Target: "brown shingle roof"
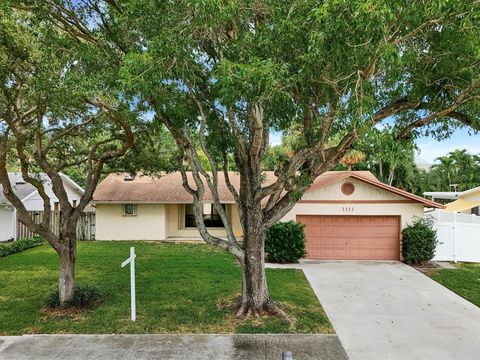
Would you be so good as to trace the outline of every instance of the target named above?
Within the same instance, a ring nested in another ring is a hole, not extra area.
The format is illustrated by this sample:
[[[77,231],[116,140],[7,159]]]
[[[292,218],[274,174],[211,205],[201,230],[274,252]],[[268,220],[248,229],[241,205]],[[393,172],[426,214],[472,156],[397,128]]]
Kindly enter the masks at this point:
[[[104,180],[100,183],[95,192],[93,198],[94,202],[149,202],[172,203],[192,203],[192,196],[182,187],[182,180],[180,172],[174,172],[152,177],[139,175],[129,181],[125,181],[125,174],[111,174]],[[226,185],[223,176],[219,175],[219,195],[222,202],[233,202],[234,200]],[[212,196],[206,185],[206,190],[204,198],[205,201],[212,201]],[[231,179],[234,186],[238,187],[238,176],[232,174]],[[188,173],[189,182],[192,186],[194,183],[191,173]]]
[[[147,202],[148,203],[192,203],[192,196],[183,188],[181,174],[178,172],[174,172],[155,177],[140,175],[129,181],[125,180],[125,174],[111,174],[98,185],[93,197],[93,201],[99,203],[105,202],[116,203],[124,203],[128,202],[137,203]],[[321,175],[315,180],[310,189],[311,190],[318,188],[348,177],[353,177],[370,184],[423,203],[429,206],[437,207],[438,204],[388,185],[381,182],[369,171],[356,171],[352,172],[344,171],[330,171]],[[219,171],[219,186],[218,186],[220,201],[226,203],[233,203],[234,199],[226,185],[223,173]],[[229,178],[235,188],[239,189],[239,174],[234,172],[229,172]],[[264,186],[273,183],[276,178],[273,172],[265,172],[265,179]],[[204,200],[208,202],[213,200],[207,185],[205,185],[205,190]],[[191,173],[187,173],[190,185],[193,186],[194,182]]]

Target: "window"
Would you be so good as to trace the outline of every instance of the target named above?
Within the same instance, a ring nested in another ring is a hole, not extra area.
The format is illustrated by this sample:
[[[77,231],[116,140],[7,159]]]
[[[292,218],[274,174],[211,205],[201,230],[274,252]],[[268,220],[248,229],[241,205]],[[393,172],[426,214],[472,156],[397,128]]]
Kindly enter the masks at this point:
[[[206,227],[217,228],[224,227],[223,223],[218,213],[215,208],[214,204],[204,204],[203,209],[203,217]],[[193,205],[185,205],[185,209],[184,224],[185,228],[189,228],[196,227],[195,217],[193,207]],[[223,209],[226,210],[226,205],[222,204]]]
[[[478,215],[476,216],[480,215],[480,207],[475,207],[471,209],[471,214]]]
[[[123,212],[124,216],[136,216],[137,214],[137,208],[136,204],[124,204],[123,207]]]

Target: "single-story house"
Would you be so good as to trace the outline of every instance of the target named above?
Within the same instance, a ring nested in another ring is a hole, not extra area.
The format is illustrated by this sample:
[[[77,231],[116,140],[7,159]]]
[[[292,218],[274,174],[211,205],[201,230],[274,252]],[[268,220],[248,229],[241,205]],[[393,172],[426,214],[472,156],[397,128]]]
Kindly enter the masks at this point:
[[[24,180],[20,173],[9,173],[8,176],[14,192],[22,201],[28,211],[43,211],[43,200],[34,186]],[[15,209],[6,198],[3,192],[3,186],[0,184],[0,241],[16,239],[17,229],[17,218]],[[74,206],[79,202],[84,190],[69,177],[63,174],[61,174],[70,202]],[[51,182],[46,174],[38,174],[44,185],[51,202],[51,206],[52,210],[59,210],[59,202],[53,192]]]
[[[442,209],[442,205],[380,182],[373,174],[367,171],[326,172],[318,177],[302,198],[282,220],[293,220],[306,225],[307,249],[309,258],[322,259],[400,259],[400,246],[401,230],[418,217],[423,217],[425,207]],[[110,174],[98,187],[93,198],[96,209],[96,240],[174,240],[201,239],[194,221],[191,195],[184,190],[180,173],[163,174],[159,177],[139,176],[133,177],[122,174]],[[241,236],[242,230],[234,199],[226,185],[223,176],[219,176],[219,196],[232,222],[235,234]],[[226,236],[222,224],[212,205],[212,195],[206,190],[204,209],[205,222],[213,235]],[[233,185],[238,187],[239,175],[231,171],[229,176]],[[274,181],[275,177],[272,172],[266,172],[265,184]]]
[[[467,214],[480,215],[480,186],[461,192],[425,192],[424,195],[425,196],[431,197],[432,200],[438,202],[445,204],[445,211],[450,212],[455,212]]]

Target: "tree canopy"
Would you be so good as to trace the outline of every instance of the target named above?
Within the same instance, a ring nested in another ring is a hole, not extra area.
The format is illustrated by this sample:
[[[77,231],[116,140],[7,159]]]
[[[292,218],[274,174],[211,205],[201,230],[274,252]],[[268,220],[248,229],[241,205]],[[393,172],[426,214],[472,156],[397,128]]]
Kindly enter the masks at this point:
[[[178,148],[185,189],[192,195],[197,225],[204,240],[230,251],[238,258],[243,270],[243,292],[238,314],[280,313],[268,295],[263,265],[265,231],[288,213],[317,176],[332,168],[379,123],[389,121],[397,137],[410,138],[422,132],[439,137],[447,137],[455,127],[466,126],[478,130],[480,125],[479,4],[460,0],[416,1],[329,0],[325,1],[297,0],[162,1],[158,0],[81,2],[47,0],[40,2],[29,0],[16,5],[40,21],[51,24],[82,44],[94,48],[92,59],[103,53],[110,54],[109,62],[119,66],[114,78],[121,91],[104,90],[109,94],[129,103],[129,108],[136,111],[146,110],[154,114],[153,121],[161,123],[168,129]],[[266,185],[263,172],[271,130],[293,134],[290,153],[274,167],[277,180]],[[220,203],[217,191],[219,173],[224,177],[237,205],[243,230],[243,243],[239,242],[233,233],[230,221]],[[225,226],[227,239],[211,235],[203,222],[202,212],[206,187],[212,191],[216,209]],[[237,190],[229,181],[227,170],[230,166],[240,173],[240,186]],[[187,177],[186,168],[191,170],[192,178]]]
[[[58,29],[36,20],[27,14],[1,4],[0,9],[0,181],[6,198],[15,208],[18,219],[34,232],[47,240],[60,257],[59,300],[63,306],[73,299],[74,288],[77,224],[80,215],[90,201],[101,176],[103,165],[110,160],[123,156],[133,143],[132,125],[138,112],[132,110],[123,102],[111,80],[115,78],[115,67],[106,65],[110,57],[101,54],[96,47],[78,42]],[[43,202],[42,218],[38,223],[30,215],[25,205],[13,189],[8,173],[12,166],[17,166],[24,180],[35,188]],[[70,201],[62,173],[80,167],[84,169],[84,191],[77,205]],[[61,211],[55,214],[47,182],[50,184]],[[52,218],[58,214],[59,229],[52,228]]]

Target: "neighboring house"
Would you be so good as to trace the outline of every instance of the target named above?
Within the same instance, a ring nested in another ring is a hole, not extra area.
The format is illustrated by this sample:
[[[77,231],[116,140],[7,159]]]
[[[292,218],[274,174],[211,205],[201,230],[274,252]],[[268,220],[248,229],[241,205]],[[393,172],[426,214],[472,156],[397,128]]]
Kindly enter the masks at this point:
[[[460,213],[469,214],[480,215],[480,186],[472,189],[461,192],[425,192],[424,195],[432,198],[432,200],[445,204],[445,211],[452,212],[456,212]]]
[[[363,171],[353,172],[328,172],[318,177],[302,198],[282,220],[292,220],[306,224],[307,249],[309,258],[324,259],[400,259],[400,231],[418,217],[423,217],[425,207],[443,209],[442,205],[380,182],[372,173]],[[93,199],[96,209],[96,240],[174,240],[200,239],[193,216],[192,197],[184,190],[180,173],[170,173],[157,178],[144,176],[131,177],[120,174],[111,174],[98,186]],[[219,197],[231,220],[236,235],[241,236],[242,232],[236,205],[232,195],[225,184],[223,175],[219,174]],[[212,197],[206,186],[204,213],[205,221],[211,233],[217,236],[226,236],[222,224],[212,205]],[[231,171],[229,175],[234,186],[238,188],[239,182],[239,175]],[[274,181],[276,176],[271,172],[266,172],[265,185]]]
[[[24,181],[21,173],[9,173],[9,179],[14,192],[22,201],[28,211],[43,211],[43,201],[36,188],[29,183]],[[14,208],[6,198],[3,192],[3,186],[0,184],[0,241],[3,241],[16,238],[17,222],[16,210]],[[70,202],[74,206],[79,202],[84,190],[70,178],[63,174],[61,174]],[[39,175],[45,187],[47,195],[49,196],[52,210],[59,210],[59,202],[53,192],[51,183],[48,177],[44,174]]]

